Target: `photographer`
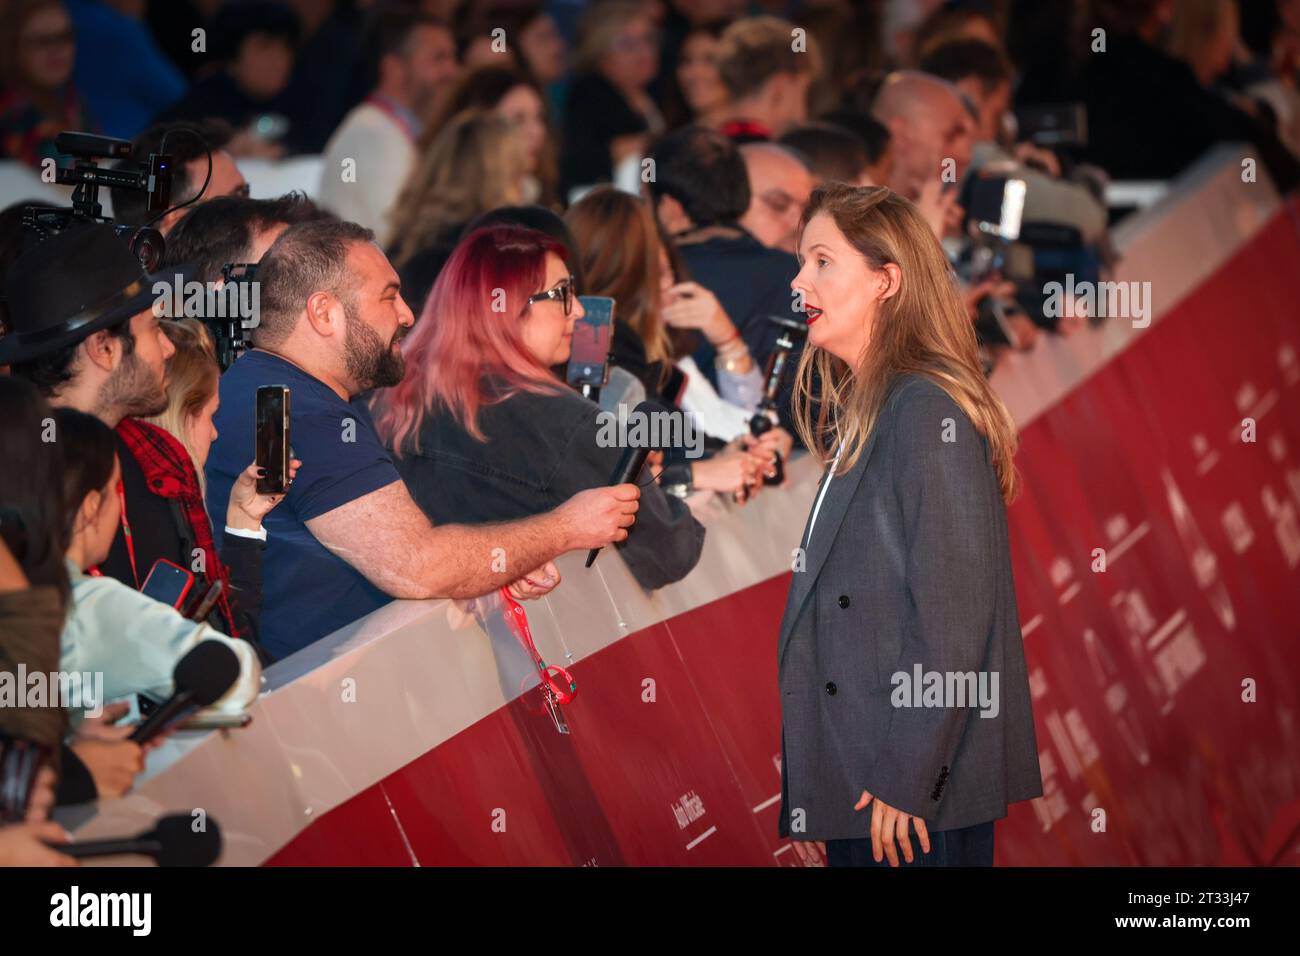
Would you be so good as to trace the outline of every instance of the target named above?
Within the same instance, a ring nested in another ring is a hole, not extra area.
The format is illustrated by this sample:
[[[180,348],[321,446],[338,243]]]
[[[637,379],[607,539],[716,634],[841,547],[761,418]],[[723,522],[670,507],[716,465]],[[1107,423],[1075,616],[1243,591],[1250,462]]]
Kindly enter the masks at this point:
[[[1003,146],[1011,95],[1011,66],[997,49],[982,41],[971,39],[946,43],[936,48],[922,61],[921,70],[950,82],[969,99],[976,109],[978,118],[971,158],[971,172],[989,171],[1023,180],[1026,184],[1023,217],[1026,222],[1049,222],[1077,229],[1084,243],[1093,243],[1101,238],[1107,226],[1106,210],[1084,186],[1061,179],[1060,164],[1051,152],[1035,148],[1028,142],[1015,144],[1010,151]]]
[[[914,202],[939,239],[957,234],[963,213],[956,201],[956,185],[965,175],[970,165],[975,125],[958,91],[949,82],[915,71],[899,71],[886,76],[872,104],[872,115],[889,130],[893,164],[884,185]]]
[[[168,234],[162,265],[164,269],[187,263],[194,266],[196,280],[206,283],[219,283],[223,281],[222,269],[227,265],[257,263],[280,234],[291,225],[331,217],[302,193],[295,192],[273,199],[254,199],[238,195],[220,196],[189,209]]]
[[[224,196],[248,196],[249,186],[227,148],[231,138],[230,128],[219,122],[194,123],[173,122],[155,125],[134,139],[130,156],[119,164],[119,168],[146,168],[150,154],[160,152],[165,136],[167,152],[172,158],[171,203],[175,207],[153,224],[165,237],[181,218],[194,208],[190,201],[202,203]],[[137,226],[143,226],[155,217],[146,209],[146,197],[141,191],[112,188],[111,192],[113,213],[117,222]],[[209,156],[211,160],[211,177],[209,181]]]
[[[546,562],[567,550],[592,548],[624,539],[635,515],[639,490],[630,484],[589,490],[534,518],[486,527],[431,524],[411,497],[375,431],[362,393],[399,383],[405,370],[399,343],[415,319],[401,296],[399,279],[368,230],[351,223],[327,220],[292,226],[277,239],[260,263],[261,311],[251,350],[239,358],[221,379],[216,439],[206,466],[210,501],[223,501],[254,444],[254,403],[259,385],[285,385],[291,390],[289,440],[305,464],[286,496],[286,504],[268,517],[269,544],[264,565],[263,642],[274,655],[290,654],[397,598],[476,597],[508,584],[519,597],[540,597],[558,584],[558,572]],[[492,557],[504,549],[508,570]]]

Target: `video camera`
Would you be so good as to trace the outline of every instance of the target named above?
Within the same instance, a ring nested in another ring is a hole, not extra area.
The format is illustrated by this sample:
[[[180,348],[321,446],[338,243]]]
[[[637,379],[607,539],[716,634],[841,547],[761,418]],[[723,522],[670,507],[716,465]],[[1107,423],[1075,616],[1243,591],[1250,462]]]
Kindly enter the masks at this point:
[[[1013,176],[977,172],[966,183],[961,201],[967,213],[965,237],[948,251],[957,274],[967,285],[975,286],[997,276],[1016,286],[1012,297],[988,295],[977,304],[976,334],[982,345],[1007,344],[1011,339],[1007,324],[1016,316],[1025,316],[1041,327],[1055,331],[1061,316],[1048,314],[1044,307],[1047,286],[1070,273],[1078,279],[1098,279],[1102,263],[1097,254],[1086,245],[1078,229],[1061,223],[1024,222],[1026,182]]]
[[[970,177],[965,187],[962,204],[966,211],[966,238],[950,253],[956,273],[968,286],[976,286],[997,276],[1015,282],[1023,276],[1025,248],[1016,246],[1022,227],[1026,182],[1022,179],[977,174]],[[1025,312],[1015,297],[1010,298],[989,294],[977,303],[976,333],[981,344],[1009,344],[1013,338],[1008,325],[1012,318]]]
[[[201,317],[213,337],[216,348],[216,358],[223,374],[237,358],[251,347],[252,327],[245,322],[246,317],[240,309],[215,310],[220,314]],[[253,285],[256,281],[257,263],[227,263],[221,270],[228,301],[241,302],[247,301],[248,297],[240,287],[243,283]]]
[[[151,223],[169,211],[172,180],[172,157],[165,152],[151,153],[145,169],[101,168],[96,161],[104,159],[121,160],[128,158],[132,149],[131,142],[92,134],[64,131],[55,138],[55,148],[59,153],[72,156],[75,162],[69,167],[56,167],[54,182],[74,186],[71,207],[25,206],[22,223],[27,235],[37,243],[78,223],[97,222],[111,225],[148,272],[155,271],[162,258],[165,244],[161,233],[150,225],[136,226],[117,224],[104,215],[98,190],[103,187],[146,193],[148,211],[156,214]]]

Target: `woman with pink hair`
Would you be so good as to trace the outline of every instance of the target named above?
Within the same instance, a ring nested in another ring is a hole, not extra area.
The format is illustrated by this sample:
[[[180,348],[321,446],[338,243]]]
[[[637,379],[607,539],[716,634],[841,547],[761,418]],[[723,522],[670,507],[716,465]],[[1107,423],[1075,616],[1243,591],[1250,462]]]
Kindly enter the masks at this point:
[[[575,322],[585,315],[565,260],[569,253],[561,242],[540,232],[517,226],[490,226],[476,230],[459,243],[434,285],[422,315],[403,343],[407,374],[400,384],[377,394],[374,403],[376,424],[414,498],[434,521],[482,522],[508,520],[545,512],[578,491],[607,484],[623,453],[597,405],[571,391],[551,369],[568,361]],[[695,566],[702,549],[704,530],[684,503],[651,484],[643,489],[636,529],[617,547],[640,584],[651,590],[681,579]]]

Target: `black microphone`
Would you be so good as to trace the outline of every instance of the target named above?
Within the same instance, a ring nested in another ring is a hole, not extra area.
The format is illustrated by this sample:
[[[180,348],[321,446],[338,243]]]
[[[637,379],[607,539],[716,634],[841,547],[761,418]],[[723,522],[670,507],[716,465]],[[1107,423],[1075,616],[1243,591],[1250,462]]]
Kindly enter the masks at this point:
[[[749,423],[751,435],[757,439],[775,426],[773,418],[786,370],[797,342],[807,331],[806,323],[800,323],[777,316],[768,315],[766,319],[780,327],[781,331],[769,357],[766,371],[764,391],[759,404]],[[776,451],[772,477],[764,476],[763,481],[765,485],[778,485],[784,481],[784,464],[780,453]]]
[[[174,691],[170,698],[158,707],[130,736],[131,741],[142,744],[200,708],[211,705],[221,698],[238,680],[240,673],[239,659],[231,648],[218,640],[205,640],[200,642],[178,661],[173,673]]]
[[[635,483],[643,467],[652,448],[648,439],[644,447],[629,447],[625,448],[618,464],[611,475],[608,485],[613,486],[626,483]],[[655,413],[669,414],[668,410],[660,403],[650,400],[644,400],[637,405],[631,414],[639,418],[643,416],[649,421],[653,422]],[[593,548],[589,552],[584,566],[590,568],[601,548]]]
[[[53,850],[77,859],[83,859],[123,854],[144,855],[152,857],[159,866],[205,867],[211,865],[220,855],[223,844],[220,828],[215,820],[208,816],[203,830],[197,832],[193,829],[191,817],[185,813],[161,817],[153,829],[133,837],[109,838],[76,843],[58,844],[47,843]]]

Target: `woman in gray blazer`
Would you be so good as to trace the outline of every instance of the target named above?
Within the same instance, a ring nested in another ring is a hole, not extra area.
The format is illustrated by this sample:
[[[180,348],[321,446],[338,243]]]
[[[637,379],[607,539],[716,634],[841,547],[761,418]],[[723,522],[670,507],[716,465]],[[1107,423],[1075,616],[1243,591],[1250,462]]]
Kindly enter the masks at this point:
[[[1014,588],[1004,503],[1015,494],[1015,424],[980,372],[974,333],[941,247],[914,206],[886,188],[828,184],[815,191],[804,214],[799,245],[802,269],[791,284],[805,309],[810,334],[794,389],[796,421],[806,446],[828,462],[799,551],[779,639],[779,679],[783,734],[781,836],[826,842],[830,865],[992,865],[994,821],[1006,815],[1008,804],[1043,794]]]

